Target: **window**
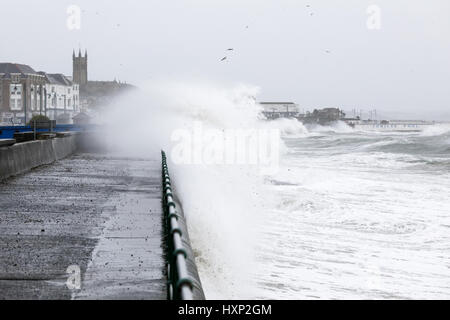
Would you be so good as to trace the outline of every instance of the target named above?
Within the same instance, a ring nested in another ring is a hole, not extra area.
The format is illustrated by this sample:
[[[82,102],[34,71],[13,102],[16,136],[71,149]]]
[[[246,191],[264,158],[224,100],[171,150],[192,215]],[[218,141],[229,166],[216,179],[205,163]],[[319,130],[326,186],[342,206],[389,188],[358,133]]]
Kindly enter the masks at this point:
[[[13,95],[21,95],[22,93],[22,85],[20,84],[10,84],[10,94]]]
[[[10,109],[13,110],[18,111],[16,110],[21,110],[22,106],[22,100],[21,98],[11,97],[10,100]]]

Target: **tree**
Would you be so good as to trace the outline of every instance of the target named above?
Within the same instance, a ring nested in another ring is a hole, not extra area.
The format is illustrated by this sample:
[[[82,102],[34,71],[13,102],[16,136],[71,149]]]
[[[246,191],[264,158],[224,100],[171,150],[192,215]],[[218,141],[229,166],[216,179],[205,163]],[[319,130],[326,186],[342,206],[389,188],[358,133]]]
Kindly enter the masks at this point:
[[[34,122],[38,123],[43,122],[50,122],[50,120],[47,116],[43,115],[36,115],[32,117],[32,118],[28,124],[30,126],[32,126]]]

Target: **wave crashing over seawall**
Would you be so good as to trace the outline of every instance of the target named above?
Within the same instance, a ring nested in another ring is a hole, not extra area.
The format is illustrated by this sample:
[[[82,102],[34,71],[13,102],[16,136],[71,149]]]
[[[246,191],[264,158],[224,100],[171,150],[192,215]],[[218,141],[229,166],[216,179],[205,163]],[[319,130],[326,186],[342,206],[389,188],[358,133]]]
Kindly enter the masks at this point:
[[[258,94],[258,88],[244,85],[224,87],[201,83],[158,82],[146,84],[140,94],[123,98],[104,120],[111,126],[110,138],[122,145],[121,151],[129,155],[149,156],[163,149],[170,153],[173,147],[172,133],[179,129],[192,130],[195,123],[201,122],[204,128],[222,130],[241,128],[275,129],[280,131],[280,169],[272,174],[264,175],[252,165],[170,165],[176,190],[186,215],[200,275],[207,298],[237,299],[256,298],[279,299],[444,298],[450,295],[444,249],[450,244],[448,215],[450,186],[450,130],[445,125],[419,133],[400,134],[356,131],[341,123],[326,127],[306,127],[295,120],[282,119],[269,122],[260,119],[260,106],[251,98]],[[134,123],[125,133],[113,130],[124,123]]]

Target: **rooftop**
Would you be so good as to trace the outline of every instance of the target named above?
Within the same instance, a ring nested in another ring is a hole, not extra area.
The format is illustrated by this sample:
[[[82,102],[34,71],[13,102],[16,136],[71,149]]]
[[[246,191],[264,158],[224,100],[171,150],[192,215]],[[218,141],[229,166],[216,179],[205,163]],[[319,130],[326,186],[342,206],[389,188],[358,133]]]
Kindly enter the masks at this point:
[[[37,74],[37,73],[34,69],[27,65],[14,63],[0,63],[0,73],[7,74]]]
[[[72,81],[69,80],[65,75],[61,74],[47,74],[47,78],[48,78],[50,83],[59,84],[67,86],[69,86],[73,85]]]

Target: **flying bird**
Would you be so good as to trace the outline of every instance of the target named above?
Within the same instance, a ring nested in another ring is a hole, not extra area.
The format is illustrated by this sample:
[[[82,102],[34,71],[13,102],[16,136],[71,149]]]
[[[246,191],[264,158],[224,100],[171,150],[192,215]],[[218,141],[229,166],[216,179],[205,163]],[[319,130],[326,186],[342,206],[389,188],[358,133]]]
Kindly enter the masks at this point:
[[[234,48],[230,48],[228,49],[226,50],[228,51],[234,51]]]
[[[225,57],[221,59],[221,62],[226,60],[228,58],[226,57]]]

